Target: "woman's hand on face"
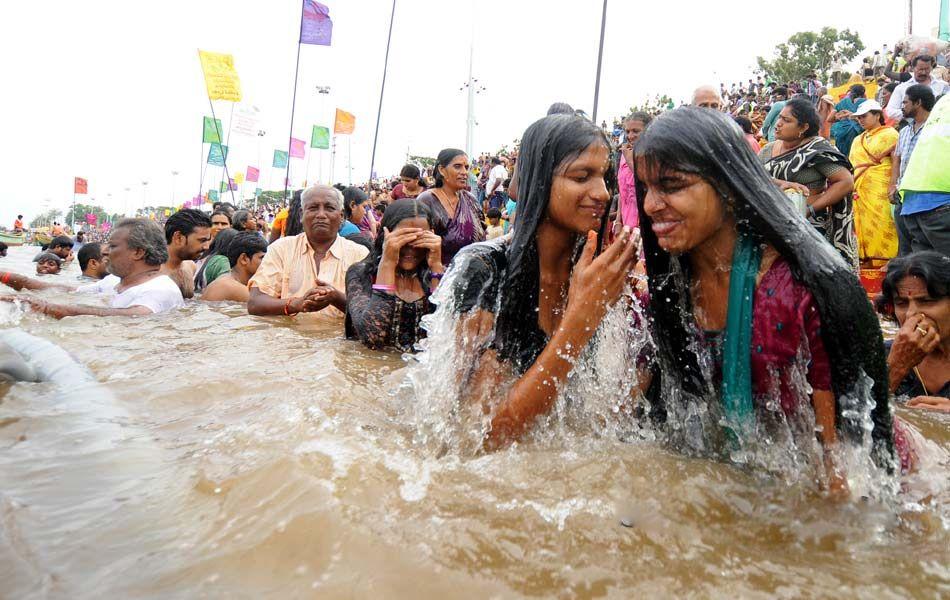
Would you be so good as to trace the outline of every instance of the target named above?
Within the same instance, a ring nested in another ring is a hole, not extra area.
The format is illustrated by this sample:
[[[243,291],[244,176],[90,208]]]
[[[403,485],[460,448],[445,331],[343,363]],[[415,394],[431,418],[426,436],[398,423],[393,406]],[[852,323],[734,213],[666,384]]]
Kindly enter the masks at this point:
[[[430,271],[435,272],[440,272],[444,271],[444,266],[442,262],[441,255],[442,240],[440,236],[431,231],[423,231],[419,238],[409,244],[413,247],[427,250],[427,265]]]
[[[941,412],[950,413],[950,399],[941,397],[931,396],[917,396],[908,401],[907,406],[910,408],[936,411]]]
[[[399,229],[391,232],[384,227],[385,238],[383,244],[383,255],[382,260],[393,265],[397,264],[399,260],[399,254],[402,247],[415,241],[420,238],[424,231],[418,228],[407,228]]]
[[[892,370],[896,369],[905,374],[915,367],[931,352],[940,345],[940,337],[934,322],[923,314],[916,314],[907,318],[896,335],[893,342],[888,359],[889,366]]]
[[[587,242],[580,258],[575,266],[571,277],[565,321],[570,318],[579,320],[579,324],[593,332],[608,309],[619,297],[637,260],[639,243],[639,233],[625,226],[614,242],[599,256],[594,258],[598,235],[594,231],[589,232]]]

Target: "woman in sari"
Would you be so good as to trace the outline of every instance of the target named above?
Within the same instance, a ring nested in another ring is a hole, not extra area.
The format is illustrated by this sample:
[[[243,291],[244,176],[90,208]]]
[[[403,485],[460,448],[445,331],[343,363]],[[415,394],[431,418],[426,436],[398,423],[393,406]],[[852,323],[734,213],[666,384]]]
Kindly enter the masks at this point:
[[[432,212],[434,220],[433,231],[442,238],[442,259],[445,265],[450,264],[456,253],[467,245],[485,240],[482,211],[475,197],[468,189],[469,160],[464,151],[451,148],[441,150],[433,169],[435,183],[433,188],[422,193],[417,197],[419,201],[427,205]]]
[[[670,442],[689,452],[752,463],[761,457],[767,467],[790,457],[795,465],[811,465],[819,482],[837,494],[847,493],[847,476],[839,462],[839,444],[865,447],[864,411],[869,415],[871,447],[866,455],[866,467],[896,471],[895,437],[880,325],[853,270],[798,213],[744,144],[739,130],[723,114],[691,107],[682,107],[661,115],[639,141],[636,152],[640,189],[641,228],[649,284],[652,334],[657,346],[657,361],[649,394],[651,416],[665,426]]]
[[[855,237],[853,207],[851,196],[853,181],[847,159],[819,135],[819,118],[816,111],[806,99],[793,99],[787,103],[780,114],[775,127],[776,141],[765,146],[758,156],[778,187],[783,191],[790,190],[801,192],[806,198],[805,217],[839,253],[856,273],[858,268],[857,241]]]
[[[874,261],[885,261],[896,256],[898,247],[898,238],[888,194],[892,165],[891,155],[900,134],[894,129],[886,126],[881,105],[872,100],[867,100],[854,114],[864,131],[854,141],[851,147],[850,160],[854,167],[855,193],[855,224],[858,240],[859,256],[864,266],[871,268],[875,267]]]

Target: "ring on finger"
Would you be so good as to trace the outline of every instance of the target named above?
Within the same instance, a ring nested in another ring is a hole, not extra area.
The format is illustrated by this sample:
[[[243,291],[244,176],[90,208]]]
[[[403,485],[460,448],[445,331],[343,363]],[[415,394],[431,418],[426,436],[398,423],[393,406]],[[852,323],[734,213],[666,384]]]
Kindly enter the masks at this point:
[[[914,329],[923,336],[927,336],[928,332],[927,330],[919,326],[918,326]]]

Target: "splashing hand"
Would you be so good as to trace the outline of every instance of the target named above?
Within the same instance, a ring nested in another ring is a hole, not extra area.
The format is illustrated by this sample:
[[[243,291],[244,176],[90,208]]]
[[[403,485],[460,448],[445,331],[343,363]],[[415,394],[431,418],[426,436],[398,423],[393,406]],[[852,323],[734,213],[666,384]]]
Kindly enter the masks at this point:
[[[592,331],[597,327],[611,305],[617,301],[627,281],[628,274],[636,263],[639,244],[639,233],[625,226],[615,241],[598,257],[594,259],[594,253],[597,243],[597,233],[590,231],[583,253],[574,268],[571,278],[565,320],[587,328]]]

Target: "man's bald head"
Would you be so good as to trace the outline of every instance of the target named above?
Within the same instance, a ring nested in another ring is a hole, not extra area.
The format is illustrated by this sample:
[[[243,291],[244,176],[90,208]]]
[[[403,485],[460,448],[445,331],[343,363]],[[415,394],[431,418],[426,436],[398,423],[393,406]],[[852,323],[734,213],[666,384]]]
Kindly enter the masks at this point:
[[[318,184],[307,188],[301,193],[301,208],[305,207],[309,200],[320,197],[332,198],[336,203],[337,208],[342,211],[344,206],[344,200],[340,191],[329,185]]]
[[[722,100],[718,91],[712,85],[704,85],[697,88],[694,92],[691,105],[706,108],[710,108],[714,110],[721,110],[722,106]]]

